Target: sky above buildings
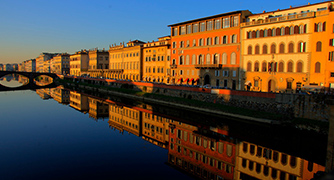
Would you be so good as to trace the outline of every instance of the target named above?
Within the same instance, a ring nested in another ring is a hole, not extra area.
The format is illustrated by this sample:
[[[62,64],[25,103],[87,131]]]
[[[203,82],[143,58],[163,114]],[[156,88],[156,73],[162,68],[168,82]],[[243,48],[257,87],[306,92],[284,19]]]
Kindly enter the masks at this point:
[[[0,63],[19,63],[25,60],[36,58],[41,52],[64,52],[73,53],[82,49],[103,48],[108,49],[109,45],[136,39],[147,41],[157,40],[158,37],[170,35],[170,29],[167,25],[236,10],[249,10],[253,13],[289,8],[289,6],[297,6],[322,2],[313,0],[308,1],[304,0],[298,0],[290,1],[286,0],[276,1],[271,1],[255,0],[251,1],[237,0],[230,1],[226,0],[171,0],[167,1],[157,0],[124,0],[120,1],[112,0],[59,0],[55,1],[43,0],[0,0]]]

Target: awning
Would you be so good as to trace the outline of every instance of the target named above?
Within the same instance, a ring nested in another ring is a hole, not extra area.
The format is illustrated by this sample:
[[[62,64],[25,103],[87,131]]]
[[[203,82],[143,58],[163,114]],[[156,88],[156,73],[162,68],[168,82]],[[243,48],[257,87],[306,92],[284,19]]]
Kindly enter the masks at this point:
[[[182,78],[181,78],[177,80],[179,81],[178,82],[182,80]]]
[[[189,78],[188,78],[183,81],[188,82]]]
[[[195,79],[193,78],[191,78],[190,81],[191,82]]]

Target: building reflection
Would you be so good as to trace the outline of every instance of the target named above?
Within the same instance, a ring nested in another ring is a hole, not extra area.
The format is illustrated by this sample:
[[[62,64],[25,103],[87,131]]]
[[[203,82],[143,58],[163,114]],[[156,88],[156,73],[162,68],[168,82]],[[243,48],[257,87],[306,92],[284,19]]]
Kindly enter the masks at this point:
[[[42,98],[40,99],[47,100],[51,98],[51,97],[48,93],[48,89],[37,89],[36,92],[36,94],[40,96]]]
[[[108,123],[110,128],[118,130],[122,133],[126,131],[139,137],[155,145],[168,150],[168,159],[166,164],[180,171],[198,179],[220,180],[225,179],[268,179],[293,180],[312,179],[317,171],[325,171],[324,164],[315,163],[310,160],[298,156],[298,148],[291,152],[284,152],[285,150],[273,148],[273,144],[268,143],[264,140],[254,143],[252,138],[247,139],[242,135],[236,136],[236,131],[232,131],[236,126],[221,123],[214,125],[208,125],[199,121],[191,122],[186,116],[178,114],[175,109],[160,108],[161,111],[151,105],[139,103],[130,105],[98,97],[71,91],[69,101],[71,107],[83,112],[89,112],[89,116],[95,119],[109,117]],[[67,90],[61,88],[51,89],[52,95],[56,101],[64,101],[56,98],[62,97],[65,100]],[[260,137],[261,132],[255,130],[252,134],[248,132],[249,136]],[[292,147],[301,146],[306,147],[301,144],[291,144]],[[179,117],[185,117],[184,120]]]
[[[56,87],[58,88],[53,88],[51,91],[51,96],[54,100],[58,102],[58,103],[65,104],[65,105],[70,103],[70,91],[68,90],[66,90],[62,87]]]

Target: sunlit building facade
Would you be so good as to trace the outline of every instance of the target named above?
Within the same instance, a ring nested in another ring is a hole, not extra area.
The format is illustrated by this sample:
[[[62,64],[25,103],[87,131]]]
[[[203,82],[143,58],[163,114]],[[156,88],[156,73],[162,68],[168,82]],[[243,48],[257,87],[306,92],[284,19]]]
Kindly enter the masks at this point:
[[[59,54],[53,57],[50,62],[50,72],[52,73],[66,75],[70,73],[70,55],[66,53],[61,53],[63,54]]]
[[[142,80],[150,82],[156,82],[169,83],[170,75],[170,36],[164,36],[166,37],[161,37],[156,41],[149,42],[143,45],[143,75]]]
[[[73,108],[78,110],[79,111],[86,113],[88,110],[89,109],[88,98],[87,96],[80,93],[79,93],[72,91],[70,93],[70,107],[74,107]]]
[[[36,59],[36,72],[44,72],[44,62],[51,59],[54,56],[58,54],[59,53],[41,53]]]
[[[109,105],[101,100],[96,98],[90,97],[88,97],[89,109],[88,114],[89,112],[89,116],[96,120],[101,119],[108,118],[109,116]]]
[[[85,50],[81,50],[83,51],[79,51],[74,54],[70,55],[70,75],[79,76],[83,74],[87,74],[88,70],[89,61],[88,52]]]
[[[108,51],[95,49],[94,50],[90,50],[88,53],[89,59],[89,65],[88,72],[91,77],[98,77],[103,76],[104,72],[103,74],[104,70],[110,69],[109,68],[109,55]]]
[[[240,23],[245,22],[247,16],[252,13],[248,11],[233,11],[235,12],[230,12],[188,21],[170,25],[171,29],[171,69],[172,83],[178,84],[205,85],[229,88],[234,89],[239,89],[240,75],[239,71],[240,65],[240,55],[241,50],[240,43]]]

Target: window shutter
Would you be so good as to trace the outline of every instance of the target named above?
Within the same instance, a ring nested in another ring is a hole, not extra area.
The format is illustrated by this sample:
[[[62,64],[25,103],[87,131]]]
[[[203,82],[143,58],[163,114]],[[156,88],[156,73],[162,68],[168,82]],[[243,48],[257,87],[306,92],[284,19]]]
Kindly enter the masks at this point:
[[[304,33],[308,32],[307,31],[307,25],[305,23],[304,28]]]
[[[333,39],[330,39],[330,41],[329,45],[332,46],[333,46]]]
[[[326,22],[324,22],[323,25],[323,31],[326,31]]]
[[[314,32],[317,32],[317,24],[315,22],[314,27]]]

